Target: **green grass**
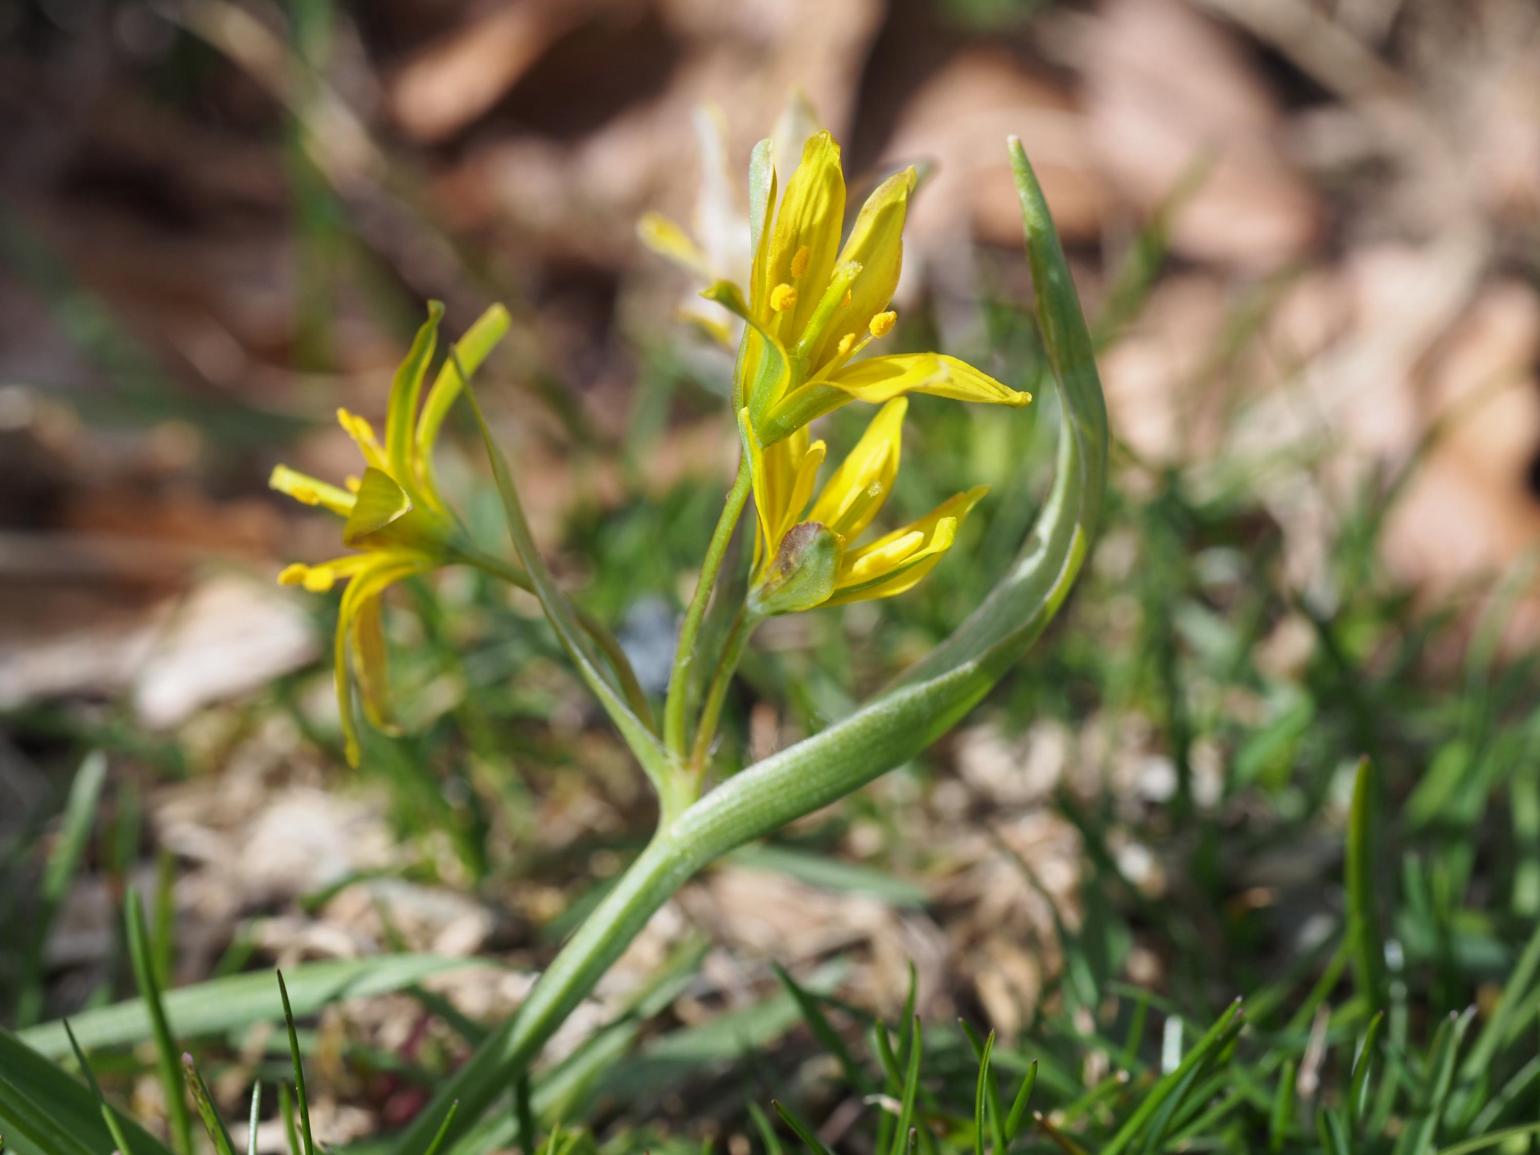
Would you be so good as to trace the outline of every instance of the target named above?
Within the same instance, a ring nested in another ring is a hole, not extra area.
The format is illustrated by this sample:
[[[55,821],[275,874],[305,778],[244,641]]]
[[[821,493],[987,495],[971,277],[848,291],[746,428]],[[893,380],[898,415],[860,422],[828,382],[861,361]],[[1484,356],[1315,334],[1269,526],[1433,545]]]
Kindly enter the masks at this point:
[[[854,1099],[861,1106],[837,1148],[881,1152],[1358,1152],[1391,1155],[1532,1150],[1540,1111],[1540,805],[1540,680],[1533,657],[1499,661],[1496,644],[1512,599],[1500,583],[1477,599],[1420,608],[1372,560],[1387,489],[1371,489],[1344,515],[1330,563],[1342,579],[1330,609],[1290,588],[1282,574],[1278,531],[1243,488],[1200,491],[1182,471],[1152,472],[1129,462],[1106,531],[1134,561],[1092,571],[1056,634],[994,694],[983,717],[1009,732],[1050,717],[1082,732],[1133,716],[1150,723],[1149,747],[1172,760],[1177,790],[1167,804],[1133,804],[1107,790],[1063,789],[1051,802],[1084,840],[1083,911],[1059,919],[1062,961],[1028,1030],[1015,1039],[987,1038],[987,1022],[882,1023],[835,997],[828,980],[763,986],[761,1004],[719,1024],[683,1025],[668,1010],[701,961],[698,948],[682,954],[581,1050],[533,1077],[527,1119],[550,1151],[678,1151],[738,1133],[763,1150],[819,1150],[818,1133]],[[589,769],[538,721],[551,703],[575,691],[549,635],[478,582],[414,596],[428,643],[403,655],[403,691],[451,669],[460,679],[451,705],[398,744],[379,739],[369,780],[398,797],[402,833],[427,839],[445,831],[488,883],[524,877],[568,885],[578,914],[584,847],[507,849],[521,797],[610,788],[569,779]],[[186,1079],[181,1047],[209,1074],[186,1100],[192,1128],[209,1110],[198,1087],[215,1085],[252,1023],[283,1021],[277,993],[259,972],[156,994],[155,937],[128,908],[141,1004],[80,1014],[77,1035],[98,1076],[88,1083],[60,1075],[62,1024],[44,1024],[21,1036],[54,1057],[46,1062],[9,1034],[0,1079],[0,1118],[15,1152],[109,1151],[127,1127],[119,1097],[129,1072],[158,1068],[168,1091]],[[750,694],[787,702],[790,723],[812,729],[937,634],[1008,558],[995,528],[1030,516],[1003,503],[972,543],[979,565],[953,565],[912,597],[883,606],[885,626],[847,647],[838,614],[817,615],[809,650],[756,655],[735,695],[735,719]],[[926,859],[870,790],[755,855],[755,866],[904,905],[925,902]],[[617,534],[580,510],[564,548],[588,560],[591,605],[621,612],[620,575],[687,565],[703,520],[694,485],[624,509]],[[979,471],[999,470],[1048,441],[1049,419],[995,425],[938,404],[919,415],[906,502],[916,509]],[[347,965],[347,976],[290,975],[296,1014],[308,1018],[349,992],[410,988],[430,964],[390,956]],[[51,911],[93,836],[103,846],[112,833],[88,768],[70,799],[41,895]],[[1172,885],[1157,905],[1121,874],[1113,845],[1121,837],[1154,847]],[[1310,632],[1308,656],[1284,672],[1265,672],[1253,655],[1286,619]],[[891,833],[864,863],[830,862],[828,851],[857,820]],[[511,1107],[453,1150],[499,1150],[520,1133]],[[1161,959],[1167,976],[1158,990],[1132,985],[1125,970],[1134,943]],[[1455,672],[1427,660],[1458,638],[1475,605],[1488,605]],[[396,1061],[428,1085],[454,1047]],[[39,1005],[36,963],[11,987],[12,1007]],[[262,1065],[269,1112],[298,1072]],[[904,771],[923,789],[949,772],[934,755]],[[1197,750],[1218,751],[1219,783],[1199,789]],[[304,1150],[306,1096],[294,1093],[295,1133]],[[126,1140],[141,1155],[164,1149],[136,1130]],[[316,1042],[299,1030],[290,1037],[299,1062]],[[1304,871],[1268,873],[1299,850]],[[512,782],[473,771],[501,760]],[[278,693],[259,709],[296,709]],[[362,1071],[391,1059],[361,1051]],[[1260,887],[1267,902],[1237,902]]]
[[[967,1021],[918,1021],[909,1005],[889,1023],[839,996],[840,964],[802,975],[758,973],[751,1003],[697,1022],[676,1009],[700,974],[706,944],[688,940],[578,1048],[507,1091],[505,1109],[451,1149],[461,1155],[518,1145],[556,1155],[739,1150],[938,1155],[1195,1152],[1420,1155],[1536,1151],[1540,1114],[1540,664],[1533,655],[1503,658],[1498,643],[1527,574],[1501,575],[1433,604],[1393,580],[1377,562],[1380,534],[1410,472],[1373,477],[1339,509],[1322,581],[1302,591],[1285,572],[1283,532],[1255,492],[1254,478],[1281,463],[1247,458],[1224,439],[1215,457],[1192,466],[1160,467],[1121,450],[1101,551],[1049,638],[996,690],[977,717],[1013,737],[1050,720],[1077,736],[1076,776],[1043,804],[1078,832],[1084,865],[1078,909],[1054,910],[1059,964],[1018,1035],[998,1038],[960,978],[951,980]],[[62,1155],[238,1149],[238,1118],[286,1119],[292,1155],[310,1155],[320,1036],[309,1024],[349,998],[401,993],[435,1025],[434,1044],[407,1055],[350,1038],[346,1095],[366,1105],[388,1080],[432,1088],[485,1033],[419,984],[447,962],[407,953],[290,969],[286,991],[232,947],[233,973],[172,990],[165,875],[156,894],[126,902],[121,945],[84,1006],[63,1005],[43,965],[42,942],[74,879],[94,870],[122,893],[145,856],[142,794],[162,779],[217,776],[221,763],[188,735],[140,736],[117,709],[87,718],[36,710],[6,720],[21,740],[64,748],[79,775],[0,857],[0,1008],[0,1129],[11,1152]],[[336,732],[306,710],[317,669],[225,710],[248,730],[269,716],[292,720],[337,789],[382,793],[405,847],[401,875],[468,886],[493,902],[533,886],[560,888],[567,907],[517,945],[542,960],[604,890],[590,862],[631,852],[648,830],[633,766],[595,718],[553,723],[580,691],[555,638],[528,606],[475,576],[412,587],[394,624],[402,636],[394,672],[409,716],[401,739],[369,735],[364,770],[344,777]],[[810,615],[805,645],[752,653],[730,700],[724,762],[741,760],[754,701],[776,702],[787,731],[817,730],[944,635],[1011,562],[1043,487],[1053,456],[1051,404],[1005,419],[918,397],[895,506],[914,514],[972,483],[995,491],[937,574],[854,635],[839,612]],[[576,499],[564,525],[557,572],[591,612],[618,623],[646,597],[678,610],[678,575],[695,565],[721,493],[698,476],[667,487],[647,483],[649,459],[671,452],[669,416],[714,410],[721,398],[666,351],[651,350],[639,371],[632,425],[614,445],[574,418],[563,429]],[[804,883],[946,918],[929,882],[940,866],[886,785],[857,795],[743,859]],[[27,265],[88,350],[115,372],[142,359],[40,252]],[[1043,371],[1033,335],[1004,291],[985,311],[981,364],[1029,386]],[[1276,295],[1267,284],[1243,301],[1198,384],[1218,383],[1233,414],[1252,402],[1232,372]],[[1114,739],[1130,721],[1144,732],[1140,752],[1168,762],[1175,788],[1160,802],[1122,795]],[[1159,263],[1159,221],[1112,276],[1104,335],[1133,318]],[[541,841],[539,808],[598,802],[634,823],[559,847]],[[307,170],[312,274],[335,247],[356,244]],[[483,542],[501,540],[496,494],[460,470],[468,519]],[[1152,849],[1168,884],[1157,899],[1124,874],[1116,848],[1130,842]],[[922,799],[952,775],[945,746],[902,770],[905,792]],[[180,1113],[130,1120],[131,1087],[152,1078]],[[166,383],[147,368],[131,375],[140,416],[166,408]],[[593,463],[618,459],[630,489],[617,507],[601,500]],[[1337,449],[1327,441],[1288,447],[1291,468],[1319,470]],[[1293,663],[1258,660],[1283,630],[1305,638]],[[1020,813],[976,798],[969,817],[987,829]],[[1160,982],[1144,987],[1129,977],[1133,950],[1159,962]],[[838,855],[855,826],[880,834],[858,862]],[[87,747],[100,747],[142,776],[107,778]],[[329,329],[305,333],[308,355],[324,362]],[[849,412],[828,423],[836,445],[855,435]],[[317,636],[329,635],[334,604],[316,600]],[[223,413],[212,427],[248,430],[246,414]],[[1019,861],[1021,888],[1039,887],[1030,864]],[[277,419],[261,427],[269,441],[293,427]]]

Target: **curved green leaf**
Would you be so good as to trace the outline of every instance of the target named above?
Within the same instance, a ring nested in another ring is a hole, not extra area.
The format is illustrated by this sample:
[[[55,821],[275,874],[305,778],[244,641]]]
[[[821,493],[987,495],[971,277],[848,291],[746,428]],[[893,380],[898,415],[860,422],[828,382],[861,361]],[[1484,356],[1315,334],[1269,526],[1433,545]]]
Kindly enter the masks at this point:
[[[397,992],[434,973],[477,964],[472,960],[420,954],[310,963],[287,972],[286,979],[295,1014],[303,1016],[341,999]],[[271,972],[261,971],[232,976],[166,992],[161,1000],[172,1029],[180,1040],[232,1030],[258,1022],[280,1020],[283,1011],[274,978]],[[150,1010],[141,998],[87,1011],[69,1019],[80,1045],[89,1050],[141,1042],[152,1037]],[[62,1021],[52,1021],[21,1032],[15,1038],[45,1058],[61,1059],[72,1050]]]

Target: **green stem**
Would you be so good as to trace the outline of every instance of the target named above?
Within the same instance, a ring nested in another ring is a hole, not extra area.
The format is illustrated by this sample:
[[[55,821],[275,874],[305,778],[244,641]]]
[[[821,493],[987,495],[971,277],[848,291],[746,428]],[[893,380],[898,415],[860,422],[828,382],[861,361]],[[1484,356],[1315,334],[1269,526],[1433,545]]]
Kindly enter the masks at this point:
[[[715,670],[702,710],[689,765],[695,774],[703,775],[707,766],[711,744],[715,737],[726,695],[750,637],[762,620],[756,615],[751,615],[745,607],[740,607],[734,619]]]
[[[632,708],[649,728],[657,731],[650,704],[628,659],[618,641],[604,625],[579,607],[576,614],[580,626],[601,649],[619,682],[619,686]],[[462,545],[456,549],[456,559],[527,592],[533,592],[532,581],[522,569],[473,547]]]
[[[543,973],[518,1012],[480,1045],[473,1055],[435,1096],[435,1104],[457,1102],[460,1107],[445,1139],[450,1145],[526,1072],[542,1047],[643,928],[652,914],[668,900],[703,861],[698,852],[661,830]],[[430,1108],[422,1112],[398,1139],[395,1150],[406,1155],[425,1151],[443,1120],[443,1112]]]
[[[741,456],[736,477],[708,545],[698,582],[682,623],[664,709],[664,739],[666,747],[681,758],[685,753],[690,665],[694,659],[702,622],[732,537],[751,492],[751,478],[747,456]]]

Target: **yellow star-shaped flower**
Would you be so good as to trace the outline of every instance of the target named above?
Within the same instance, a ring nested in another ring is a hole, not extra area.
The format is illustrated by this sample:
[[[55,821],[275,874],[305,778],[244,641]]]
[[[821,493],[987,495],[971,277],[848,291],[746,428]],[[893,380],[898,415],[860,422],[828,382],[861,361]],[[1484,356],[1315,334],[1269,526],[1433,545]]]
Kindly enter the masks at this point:
[[[383,443],[368,421],[344,409],[337,412],[341,425],[357,445],[364,462],[363,474],[338,487],[282,465],[272,471],[270,486],[307,505],[320,506],[343,518],[342,543],[356,551],[319,564],[291,564],[280,573],[279,582],[325,593],[341,580],[349,583],[342,599],[334,647],[334,674],[347,759],[356,766],[360,753],[352,689],[356,683],[366,719],[378,729],[392,730],[385,648],[380,614],[381,596],[393,584],[455,558],[460,527],[440,494],[431,456],[445,417],[469,376],[487,358],[509,329],[509,315],[500,305],[489,308],[456,344],[423,400],[424,385],[436,344],[442,306],[435,301],[408,354],[393,378]]]

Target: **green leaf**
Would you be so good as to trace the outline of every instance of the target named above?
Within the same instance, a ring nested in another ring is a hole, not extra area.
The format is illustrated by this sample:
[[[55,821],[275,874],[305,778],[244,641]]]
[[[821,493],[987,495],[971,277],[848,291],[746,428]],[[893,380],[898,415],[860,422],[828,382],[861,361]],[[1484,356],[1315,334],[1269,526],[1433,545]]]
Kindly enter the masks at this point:
[[[106,757],[99,751],[92,751],[83,761],[71,785],[61,822],[59,836],[49,853],[30,929],[31,936],[18,1000],[17,1023],[25,1028],[37,1021],[43,1004],[42,991],[43,952],[52,922],[75,877],[94,823],[106,770]]]
[[[1241,1011],[1241,1003],[1233,1003],[1171,1072],[1159,1080],[1139,1106],[1127,1119],[1111,1141],[1102,1148],[1098,1155],[1117,1155],[1135,1140],[1144,1136],[1147,1128],[1170,1099],[1180,1096],[1191,1085],[1189,1077],[1201,1071],[1208,1063],[1238,1032],[1244,1021]]]
[[[1475,1014],[1474,1007],[1459,1016],[1451,1016],[1442,1023],[1436,1035],[1428,1065],[1428,1076],[1419,1099],[1424,1108],[1398,1145],[1397,1151],[1403,1155],[1426,1155],[1433,1150],[1453,1082],[1459,1048]]]
[[[1283,1151],[1293,1126],[1295,1110],[1297,1079],[1297,1060],[1291,1057],[1284,1062],[1279,1077],[1269,1116],[1269,1150],[1275,1154]]]
[[[1379,1011],[1372,1018],[1361,1043],[1351,1071],[1349,1092],[1347,1101],[1351,1128],[1355,1132],[1366,1108],[1369,1094],[1369,1080],[1375,1057],[1378,1038],[1385,1021],[1385,1012]]]
[[[1038,1059],[1033,1059],[1028,1067],[1026,1074],[1023,1078],[1009,1112],[1005,1128],[1007,1142],[1013,1141],[1025,1119],[1028,1106],[1038,1078],[1039,1064]]]
[[[284,1017],[294,1078],[293,1084],[303,1155],[315,1155],[315,1147],[308,1108],[309,1104],[301,1053],[298,1042],[295,1017],[281,970],[277,974],[277,981]]]
[[[1384,948],[1374,890],[1375,840],[1374,813],[1378,795],[1372,763],[1366,756],[1358,763],[1350,813],[1345,866],[1348,910],[1348,935],[1351,945],[1351,956],[1358,988],[1370,1007],[1377,1010],[1387,1006]]]
[[[143,907],[137,891],[131,889],[126,896],[125,914],[128,946],[136,984],[150,1020],[151,1034],[156,1046],[157,1063],[165,1097],[172,1142],[179,1155],[193,1155],[191,1122],[180,1076],[180,1052],[175,1042],[164,1010],[151,947],[145,925]]]
[[[184,1055],[182,1060],[185,1084],[188,1092],[192,1097],[205,1131],[216,1148],[217,1155],[234,1155],[234,1147],[228,1132],[223,1123],[207,1086],[190,1055]]]
[[[814,1131],[795,1111],[778,1101],[772,1101],[772,1107],[781,1118],[793,1131],[812,1155],[832,1155],[828,1148],[818,1139]]]
[[[811,1032],[825,1050],[836,1059],[846,1080],[853,1089],[863,1094],[871,1094],[874,1090],[871,1080],[855,1059],[818,1004],[818,998],[802,986],[779,964],[774,964],[775,974],[792,999]]]
[[[922,1051],[922,1029],[918,1017],[913,1019],[912,1037],[908,1055],[908,1061],[903,1081],[900,1108],[891,1155],[903,1155],[912,1145],[911,1134],[919,1085],[920,1062]]]
[[[1534,1016],[1519,1013],[1526,1007],[1533,1013],[1534,1003],[1527,998],[1534,986],[1537,973],[1540,969],[1540,926],[1536,926],[1512,970],[1495,1007],[1477,1037],[1461,1071],[1465,1079],[1474,1080],[1488,1069],[1501,1047],[1513,1040]]]
[[[400,955],[366,959],[318,962],[297,967],[286,976],[295,1013],[304,1016],[340,1000],[396,992],[438,972],[480,964],[472,960],[426,955]],[[183,1039],[215,1034],[283,1017],[272,974],[264,971],[227,977],[171,991],[162,997],[167,1017]],[[69,1021],[82,1045],[89,1050],[140,1042],[152,1036],[150,1012],[141,998],[82,1013]],[[59,1059],[71,1052],[63,1021],[54,1021],[19,1033],[17,1039],[45,1057]]]
[[[18,1037],[0,1028],[0,1132],[5,1138],[7,1155],[108,1155],[118,1148],[103,1119],[99,1102],[88,1087],[69,1076],[62,1068],[24,1044]],[[165,1146],[132,1121],[122,1118],[118,1119],[134,1155],[169,1155]],[[70,1049],[66,1034],[65,1049]]]
[[[925,907],[931,898],[923,886],[873,867],[844,861],[815,850],[771,843],[753,843],[735,850],[728,860],[733,866],[773,872],[821,890],[869,897],[896,908],[915,909]]]

